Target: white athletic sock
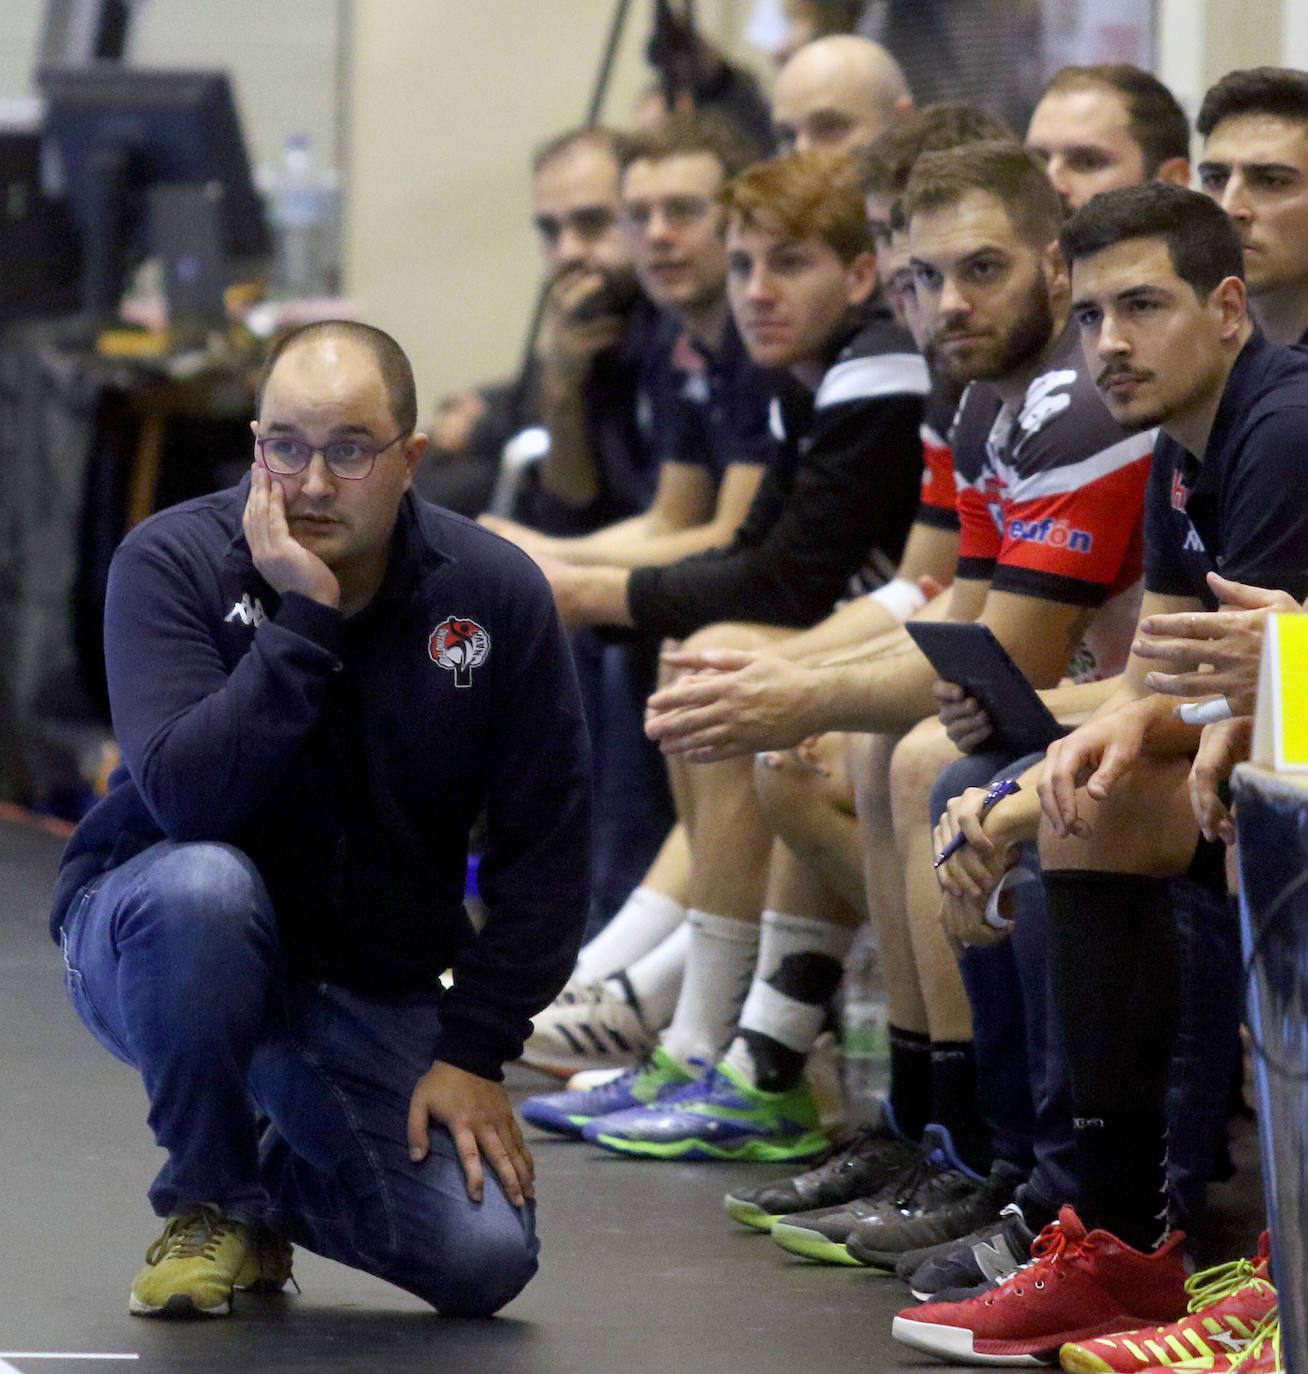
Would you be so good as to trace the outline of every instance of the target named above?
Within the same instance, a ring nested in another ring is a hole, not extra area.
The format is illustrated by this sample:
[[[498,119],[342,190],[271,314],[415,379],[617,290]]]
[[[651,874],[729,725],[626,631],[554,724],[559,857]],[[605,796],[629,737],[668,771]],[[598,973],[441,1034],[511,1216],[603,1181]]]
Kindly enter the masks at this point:
[[[642,1020],[649,1030],[658,1031],[667,1026],[675,1010],[686,965],[690,939],[690,926],[684,920],[657,946],[626,969],[628,983],[638,1002]]]
[[[828,1002],[841,984],[842,962],[853,941],[855,931],[839,924],[765,909],[762,918],[756,972],[739,1018],[739,1031],[724,1058],[755,1086],[775,1091],[789,1088],[798,1082],[804,1062],[825,1021]]]
[[[755,966],[759,938],[757,926],[692,908],[686,917],[690,932],[685,973],[672,1021],[662,1037],[663,1049],[684,1064],[695,1058],[709,1064],[715,1063],[730,1039]]]
[[[640,958],[652,951],[685,920],[686,909],[678,900],[650,888],[637,886],[605,927],[581,949],[570,984],[583,986],[601,980],[618,971],[625,971]]]

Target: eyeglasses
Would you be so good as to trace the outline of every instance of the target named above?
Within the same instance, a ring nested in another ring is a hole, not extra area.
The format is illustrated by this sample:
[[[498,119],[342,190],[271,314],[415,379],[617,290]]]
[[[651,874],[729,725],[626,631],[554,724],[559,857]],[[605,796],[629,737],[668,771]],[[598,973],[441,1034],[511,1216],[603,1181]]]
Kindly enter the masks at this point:
[[[320,446],[286,436],[257,437],[255,441],[263,464],[271,474],[285,476],[294,475],[307,468],[315,452],[321,452],[327,467],[335,476],[348,480],[360,480],[369,476],[373,470],[377,456],[409,436],[404,431],[386,444],[374,446],[355,439],[342,439]]]
[[[711,203],[707,198],[690,196],[671,196],[658,201],[633,201],[624,203],[619,218],[620,225],[627,230],[645,231],[657,209],[667,225],[673,228],[687,228],[701,221],[710,211]]]
[[[566,227],[581,241],[592,242],[598,240],[613,226],[616,217],[613,209],[606,206],[589,206],[576,209],[561,216],[541,214],[534,216],[534,226],[544,241],[551,246],[560,240]]]

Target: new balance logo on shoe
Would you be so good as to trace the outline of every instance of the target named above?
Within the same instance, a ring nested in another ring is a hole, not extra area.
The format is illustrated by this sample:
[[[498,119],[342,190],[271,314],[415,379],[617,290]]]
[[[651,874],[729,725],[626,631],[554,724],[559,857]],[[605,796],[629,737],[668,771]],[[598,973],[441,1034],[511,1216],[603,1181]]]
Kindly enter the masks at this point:
[[[1001,1235],[992,1240],[982,1241],[972,1246],[972,1253],[981,1274],[986,1280],[998,1283],[1003,1281],[1013,1273],[1024,1261],[1024,1257],[1014,1256],[1005,1239]]]

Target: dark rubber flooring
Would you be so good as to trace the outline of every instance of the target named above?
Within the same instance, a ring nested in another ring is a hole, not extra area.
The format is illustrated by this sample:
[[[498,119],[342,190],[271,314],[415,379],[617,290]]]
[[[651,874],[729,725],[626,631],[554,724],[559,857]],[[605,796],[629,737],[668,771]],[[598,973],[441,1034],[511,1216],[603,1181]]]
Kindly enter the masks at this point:
[[[30,824],[0,820],[0,1374],[175,1374],[297,1374],[301,1371],[466,1371],[470,1374],[825,1374],[939,1367],[890,1340],[890,1319],[908,1297],[894,1279],[789,1259],[764,1236],[734,1226],[721,1210],[720,1197],[737,1179],[767,1177],[760,1166],[644,1164],[616,1159],[579,1144],[536,1138],[542,1270],[525,1292],[496,1319],[478,1322],[443,1321],[417,1300],[377,1280],[300,1251],[295,1260],[301,1294],[238,1298],[232,1319],[170,1324],[129,1317],[127,1286],[157,1228],[143,1194],[161,1159],[147,1130],[145,1096],[134,1074],[98,1048],[63,998],[57,953],[44,928],[48,892],[62,840]],[[1223,1258],[1251,1250],[1262,1220],[1253,1131],[1245,1127],[1237,1140],[1238,1177],[1215,1191],[1211,1230],[1202,1237],[1201,1257]],[[528,1070],[512,1069],[509,1083],[518,1097],[550,1085]]]

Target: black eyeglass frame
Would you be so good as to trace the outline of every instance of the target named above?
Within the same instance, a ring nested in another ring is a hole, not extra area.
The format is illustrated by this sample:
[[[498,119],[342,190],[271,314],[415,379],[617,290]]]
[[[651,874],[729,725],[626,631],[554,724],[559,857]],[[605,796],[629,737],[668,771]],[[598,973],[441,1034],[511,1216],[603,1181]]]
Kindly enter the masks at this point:
[[[256,436],[255,442],[262,464],[272,476],[293,476],[303,472],[310,464],[315,454],[321,453],[328,469],[334,476],[347,481],[364,480],[372,474],[378,455],[409,437],[412,431],[403,431],[390,441],[372,450],[358,440],[341,439],[322,445],[314,445],[303,440],[284,435]],[[342,472],[333,463],[330,450],[345,446],[355,447],[369,454],[368,466],[362,473]],[[266,445],[273,442],[289,444],[304,452],[304,459],[298,466],[277,468],[267,460]]]

